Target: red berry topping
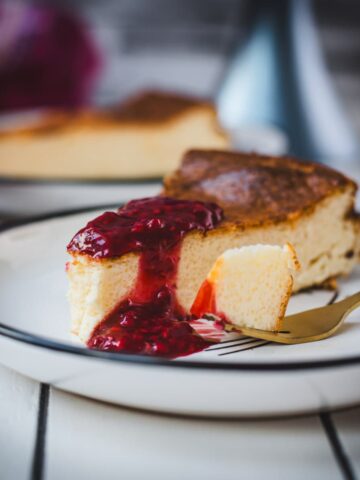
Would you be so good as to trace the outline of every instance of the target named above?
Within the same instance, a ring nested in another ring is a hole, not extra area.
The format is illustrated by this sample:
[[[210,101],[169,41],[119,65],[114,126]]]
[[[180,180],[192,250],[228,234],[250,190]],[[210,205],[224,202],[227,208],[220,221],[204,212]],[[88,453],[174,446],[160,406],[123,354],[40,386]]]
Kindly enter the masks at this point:
[[[203,349],[209,344],[194,331],[188,322],[188,316],[179,305],[176,298],[176,279],[181,241],[186,232],[193,230],[206,231],[213,228],[221,221],[223,214],[221,208],[214,204],[192,201],[185,201],[162,197],[156,197],[131,201],[116,212],[107,212],[90,222],[74,236],[68,246],[69,251],[90,255],[95,258],[114,257],[131,252],[140,252],[139,272],[136,285],[129,297],[119,303],[115,308],[95,329],[88,343],[88,347],[102,350],[160,356],[172,358],[193,353]]]

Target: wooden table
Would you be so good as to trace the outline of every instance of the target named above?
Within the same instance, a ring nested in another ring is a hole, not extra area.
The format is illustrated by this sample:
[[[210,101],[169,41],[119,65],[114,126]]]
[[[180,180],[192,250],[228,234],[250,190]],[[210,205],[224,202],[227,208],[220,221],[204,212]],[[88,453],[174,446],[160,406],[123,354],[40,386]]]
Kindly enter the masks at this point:
[[[291,479],[347,479],[360,478],[360,408],[334,413],[294,418],[262,420],[209,420],[182,418],[141,412],[105,404],[68,394],[26,378],[0,365],[0,480],[44,479],[51,480],[77,479],[174,480]]]

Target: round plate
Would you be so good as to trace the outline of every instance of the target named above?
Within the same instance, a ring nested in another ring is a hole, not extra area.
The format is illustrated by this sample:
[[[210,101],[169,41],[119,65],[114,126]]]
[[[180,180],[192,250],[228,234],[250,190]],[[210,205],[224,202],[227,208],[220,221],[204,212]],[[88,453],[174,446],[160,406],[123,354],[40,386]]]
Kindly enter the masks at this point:
[[[249,339],[233,339],[221,347],[175,360],[91,351],[72,341],[69,334],[69,310],[66,298],[67,282],[65,272],[66,253],[65,246],[75,232],[100,211],[93,211],[85,214],[69,215],[26,225],[3,232],[0,236],[0,308],[1,313],[0,336],[0,362],[30,377],[68,391],[98,399],[132,407],[182,414],[212,416],[263,416],[297,414],[352,405],[360,402],[360,311],[353,313],[337,335],[324,341],[292,346],[271,344]],[[326,304],[333,299],[334,291],[315,290],[296,295],[291,299],[288,312],[292,313]],[[340,283],[339,297],[351,294],[359,289],[360,268]]]

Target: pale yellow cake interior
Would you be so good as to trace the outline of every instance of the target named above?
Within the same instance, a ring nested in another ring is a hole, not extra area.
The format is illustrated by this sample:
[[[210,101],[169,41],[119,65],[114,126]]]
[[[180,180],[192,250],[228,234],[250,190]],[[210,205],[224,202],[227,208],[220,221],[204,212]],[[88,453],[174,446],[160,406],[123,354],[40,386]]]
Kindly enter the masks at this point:
[[[218,258],[207,276],[207,280],[212,286],[215,311],[207,311],[202,313],[224,314],[227,322],[239,327],[245,327],[266,330],[279,330],[286,311],[287,304],[292,292],[293,280],[293,273],[301,268],[292,245],[287,244],[282,247],[275,245],[263,245],[259,244],[230,249],[225,252]],[[198,295],[202,295],[201,288]]]

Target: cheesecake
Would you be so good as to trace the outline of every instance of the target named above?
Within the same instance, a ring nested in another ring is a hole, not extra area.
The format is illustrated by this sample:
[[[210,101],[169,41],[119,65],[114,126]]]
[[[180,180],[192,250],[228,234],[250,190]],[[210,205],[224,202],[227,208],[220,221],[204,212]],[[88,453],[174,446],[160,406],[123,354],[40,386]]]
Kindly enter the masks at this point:
[[[327,167],[290,158],[271,157],[212,150],[193,150],[186,154],[179,169],[165,179],[163,194],[157,197],[135,200],[115,211],[106,212],[87,224],[76,233],[68,245],[70,257],[67,268],[72,325],[72,332],[90,347],[105,350],[166,356],[186,355],[205,348],[203,341],[190,327],[191,309],[198,292],[214,263],[226,250],[260,244],[279,246],[289,243],[295,248],[302,269],[293,272],[292,291],[327,284],[338,276],[348,274],[358,262],[358,217],[354,211],[355,183],[343,175]]]
[[[290,244],[286,244],[282,247],[275,245],[253,245],[227,250],[216,261],[199,290],[191,309],[191,313],[197,318],[203,318],[211,315],[238,330],[242,328],[249,328],[272,331],[279,331],[292,292],[294,272],[300,270],[300,264],[293,248]]]
[[[14,128],[0,131],[0,177],[22,179],[86,179],[155,178],[160,177],[177,167],[179,160],[185,151],[194,146],[198,147],[227,148],[229,144],[228,138],[217,124],[215,108],[210,102],[177,94],[158,92],[144,92],[113,108],[104,110],[58,111],[51,111],[35,116],[33,121],[25,128]]]

